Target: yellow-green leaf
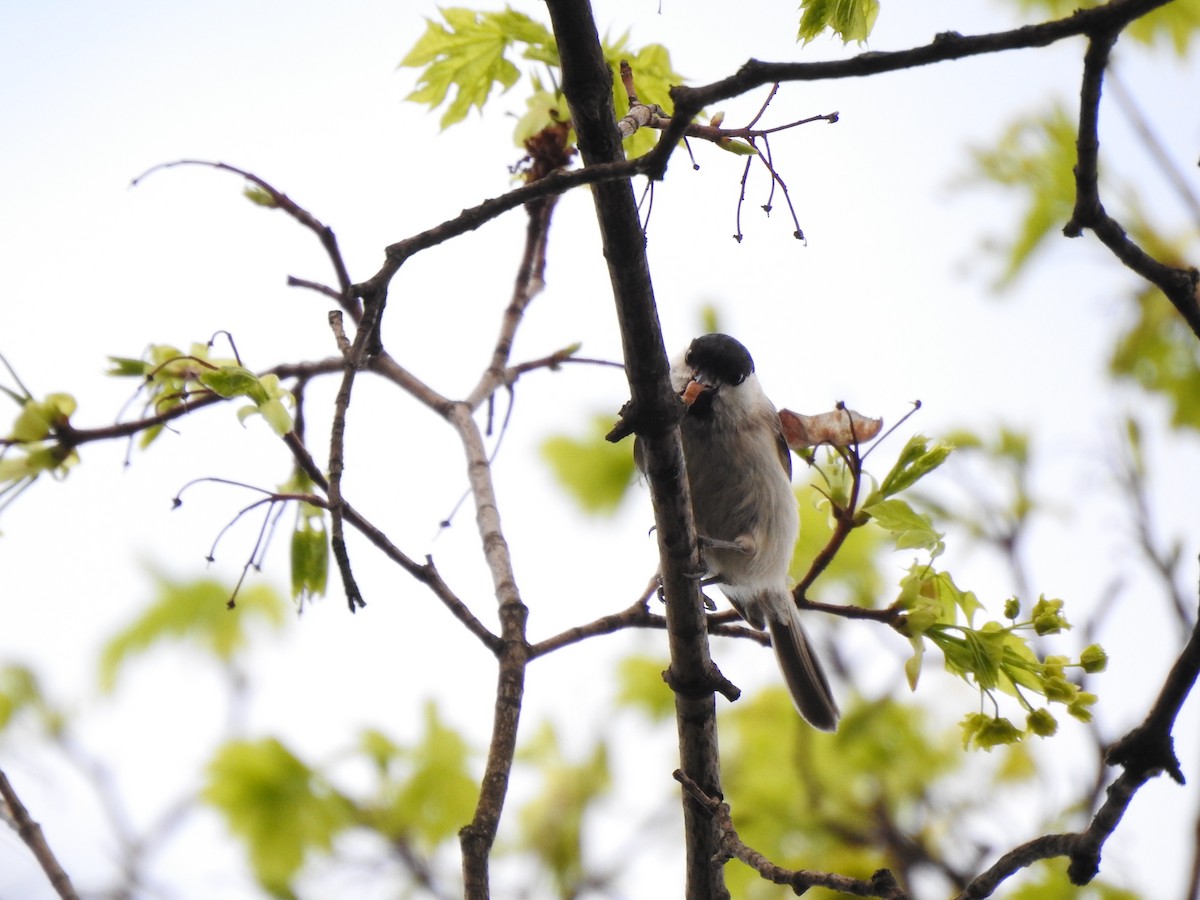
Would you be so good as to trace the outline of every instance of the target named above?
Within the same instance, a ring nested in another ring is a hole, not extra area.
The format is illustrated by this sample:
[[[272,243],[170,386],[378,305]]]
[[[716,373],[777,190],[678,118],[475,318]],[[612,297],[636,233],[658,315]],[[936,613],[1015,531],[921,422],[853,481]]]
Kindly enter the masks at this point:
[[[213,579],[176,582],[163,575],[156,575],[158,597],[146,610],[107,642],[102,652],[100,664],[100,681],[103,690],[111,690],[122,667],[133,658],[163,643],[188,643],[197,646],[221,662],[228,662],[248,644],[251,626],[258,621],[276,629],[283,623],[287,605],[274,589],[262,584],[245,587],[238,593],[236,609],[226,608],[232,592],[230,587]]]
[[[276,738],[232,741],[221,748],[209,765],[203,799],[221,812],[230,829],[245,842],[256,877],[265,889],[277,896],[290,896],[292,880],[310,852],[330,850],[334,837],[352,823],[352,805],[329,787],[319,776]]]
[[[615,511],[632,482],[635,469],[630,441],[615,443],[607,442],[604,436],[611,429],[612,417],[608,413],[593,417],[589,431],[585,436],[578,438],[561,435],[549,438],[542,443],[541,454],[553,471],[560,485],[567,490],[585,511],[595,514],[607,514]]]
[[[852,42],[865,43],[872,29],[879,12],[879,0],[803,0],[801,7],[803,11],[799,27],[798,40],[807,43],[826,30],[831,31],[846,43]]]

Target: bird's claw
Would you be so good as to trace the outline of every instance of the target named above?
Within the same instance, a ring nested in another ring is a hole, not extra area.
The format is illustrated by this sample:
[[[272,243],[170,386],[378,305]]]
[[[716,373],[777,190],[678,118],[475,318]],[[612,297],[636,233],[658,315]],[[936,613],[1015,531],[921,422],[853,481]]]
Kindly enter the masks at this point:
[[[732,541],[714,538],[704,535],[697,535],[698,546],[702,551],[712,549],[729,551],[749,555],[753,552],[752,542],[744,536]]]

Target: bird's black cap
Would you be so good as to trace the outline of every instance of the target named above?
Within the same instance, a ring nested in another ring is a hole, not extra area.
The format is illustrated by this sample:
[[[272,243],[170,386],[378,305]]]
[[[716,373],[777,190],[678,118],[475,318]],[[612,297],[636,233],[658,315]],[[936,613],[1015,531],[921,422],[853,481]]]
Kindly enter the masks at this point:
[[[754,370],[753,360],[749,352],[739,341],[728,335],[720,333],[710,333],[695,338],[689,347],[685,357],[686,363],[694,369],[705,372],[726,384],[735,385],[741,384]]]

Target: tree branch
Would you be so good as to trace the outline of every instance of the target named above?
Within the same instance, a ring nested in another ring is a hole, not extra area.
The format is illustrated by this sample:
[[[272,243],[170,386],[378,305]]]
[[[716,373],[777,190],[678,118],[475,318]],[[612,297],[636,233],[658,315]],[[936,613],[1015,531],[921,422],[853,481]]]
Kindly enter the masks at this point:
[[[1200,675],[1200,624],[1198,620],[1188,641],[1166,678],[1157,700],[1144,721],[1115,743],[1106,754],[1106,764],[1123,766],[1122,774],[1108,787],[1105,801],[1096,812],[1086,830],[1077,833],[1042,835],[1005,854],[989,869],[975,878],[955,900],[979,900],[990,895],[1005,880],[1017,871],[1039,860],[1063,856],[1070,857],[1069,877],[1076,886],[1089,883],[1097,874],[1103,845],[1118,825],[1137,791],[1150,779],[1165,772],[1182,785],[1183,775],[1174,753],[1171,732],[1181,707]]]
[[[733,824],[729,804],[709,795],[684,773],[677,770],[674,775],[686,792],[711,816],[721,832],[720,863],[735,858],[756,871],[763,879],[776,884],[790,886],[798,896],[812,887],[822,887],[854,896],[879,898],[883,900],[908,900],[908,895],[897,883],[888,870],[880,869],[867,881],[831,873],[802,870],[789,870],[774,864],[762,854],[747,846],[740,838]]]
[[[41,866],[53,888],[63,900],[78,900],[78,896],[67,873],[62,868],[47,842],[40,826],[29,814],[4,772],[0,769],[0,798],[11,817],[13,826],[21,840],[28,846]]]
[[[1010,50],[1043,47],[1067,38],[1111,28],[1119,29],[1171,0],[1112,0],[1101,6],[1079,10],[1064,18],[983,35],[964,36],[955,32],[941,32],[927,45],[894,52],[868,51],[850,59],[837,61],[773,63],[750,59],[735,74],[707,85],[695,87],[677,86],[670,91],[674,107],[674,118],[654,150],[646,158],[646,174],[655,179],[662,178],[675,146],[684,135],[690,121],[705,107],[775,82],[810,81],[863,77]]]
[[[467,452],[468,474],[476,507],[477,524],[499,607],[501,630],[498,679],[494,708],[492,732],[480,793],[472,821],[460,831],[465,895],[470,900],[483,900],[490,895],[489,858],[505,800],[515,749],[528,657],[526,630],[528,611],[519,594],[507,543],[504,539],[485,446],[468,404],[462,401],[451,406],[449,420],[458,432]]]
[[[1091,230],[1124,265],[1160,289],[1196,335],[1200,338],[1200,306],[1196,295],[1200,274],[1194,267],[1184,269],[1167,265],[1153,258],[1129,238],[1121,225],[1105,211],[1099,196],[1098,175],[1098,131],[1099,107],[1105,70],[1123,22],[1090,33],[1090,40],[1085,58],[1081,91],[1079,127],[1077,139],[1076,204],[1070,220],[1062,230],[1069,237],[1078,237],[1085,228]]]
[[[136,186],[144,179],[157,171],[183,166],[201,166],[229,172],[239,175],[259,188],[269,199],[258,200],[253,194],[249,195],[252,201],[280,209],[316,235],[330,260],[340,287],[340,293],[330,292],[340,305],[356,322],[360,320],[362,311],[357,298],[351,289],[352,283],[333,230],[287,196],[260,177],[246,170],[221,162],[191,159],[184,159],[155,166],[133,179],[131,186]],[[312,287],[312,283],[296,279],[296,285]]]
[[[723,682],[710,658],[705,617],[698,584],[690,574],[701,570],[677,425],[682,406],[669,385],[669,371],[645,249],[645,239],[631,186],[627,179],[599,181],[592,193],[615,302],[631,395],[631,419],[643,441],[659,547],[671,662],[668,677],[675,694],[682,770],[713,795],[721,794],[715,719],[715,688]],[[562,64],[563,85],[586,171],[618,165],[623,156],[612,100],[612,75],[605,61],[589,4],[568,0],[546,0]],[[683,803],[687,846],[686,896],[710,898],[728,897],[721,868],[713,860],[720,833],[692,800]]]

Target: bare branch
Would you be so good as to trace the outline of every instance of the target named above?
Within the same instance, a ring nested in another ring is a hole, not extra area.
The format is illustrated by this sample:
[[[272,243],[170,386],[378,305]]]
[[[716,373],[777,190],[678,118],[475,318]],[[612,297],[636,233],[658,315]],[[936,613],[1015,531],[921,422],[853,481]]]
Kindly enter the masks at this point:
[[[64,900],[78,900],[78,896],[69,877],[58,861],[46,840],[40,826],[30,815],[3,771],[0,769],[0,798],[11,817],[14,828],[21,839],[31,850],[57,894]]]
[[[549,653],[591,637],[608,634],[631,627],[665,627],[665,618],[651,613],[648,606],[649,600],[658,590],[658,580],[656,576],[640,598],[623,611],[599,618],[589,623],[571,628],[552,637],[530,646],[528,659],[532,660]]]
[[[1195,268],[1183,269],[1167,265],[1151,257],[1128,237],[1120,224],[1106,212],[1099,197],[1098,176],[1098,130],[1099,106],[1104,73],[1119,32],[1119,24],[1092,33],[1085,57],[1080,106],[1080,120],[1077,140],[1078,160],[1076,167],[1076,204],[1071,218],[1062,231],[1069,237],[1078,237],[1085,228],[1091,230],[1125,266],[1160,288],[1196,335],[1200,337],[1200,307],[1196,294],[1200,273]]]
[[[729,804],[708,794],[683,772],[676,770],[674,777],[683,787],[685,792],[713,818],[721,832],[720,862],[737,859],[756,871],[764,880],[791,887],[796,894],[801,894],[813,887],[822,887],[854,896],[880,898],[884,900],[908,900],[908,895],[897,883],[889,871],[883,868],[875,872],[869,882],[837,874],[804,870],[789,870],[776,865],[760,853],[747,846],[740,838],[733,824]]]
[[[239,175],[263,191],[270,199],[272,205],[282,210],[316,235],[329,258],[342,292],[334,296],[356,323],[361,317],[362,311],[357,298],[351,290],[352,284],[334,232],[304,208],[260,177],[246,170],[222,162],[190,159],[183,159],[155,166],[133,179],[131,186],[137,186],[144,179],[155,172],[181,166],[201,166],[229,172]]]
[[[465,401],[475,409],[501,385],[506,383],[506,371],[516,331],[528,306],[544,287],[544,275],[550,224],[558,196],[550,196],[527,204],[528,219],[525,246],[510,302],[503,314],[500,331],[495,344],[491,361],[477,385]],[[566,125],[544,131],[559,137],[556,144],[545,138],[535,146],[533,137],[526,143],[531,153],[549,143],[552,147],[551,153],[557,152],[557,159],[534,159],[529,174],[543,177],[566,166],[570,156],[566,149]]]
[[[832,61],[773,63],[750,59],[733,75],[704,86],[671,88],[671,96],[674,106],[674,118],[656,148],[646,158],[646,173],[657,180],[663,176],[675,145],[684,134],[690,121],[705,107],[775,82],[814,81],[863,77],[1004,51],[1048,46],[1064,39],[1108,28],[1119,28],[1157,8],[1165,5],[1171,0],[1112,0],[1104,5],[1076,11],[1064,18],[989,34],[966,36],[953,32],[941,32],[927,45],[894,52],[869,51],[849,59]]]

